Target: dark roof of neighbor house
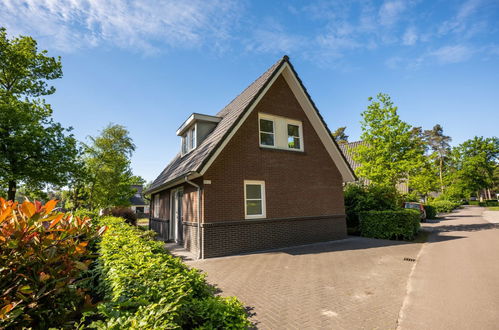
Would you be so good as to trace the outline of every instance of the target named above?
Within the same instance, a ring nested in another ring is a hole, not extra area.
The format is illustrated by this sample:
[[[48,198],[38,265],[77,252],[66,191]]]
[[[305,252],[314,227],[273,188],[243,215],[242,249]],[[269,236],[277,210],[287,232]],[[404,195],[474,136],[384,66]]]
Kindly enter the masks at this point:
[[[360,166],[360,163],[354,160],[353,155],[353,150],[360,145],[364,145],[367,144],[363,141],[357,141],[353,142],[338,144],[342,152],[349,164],[352,169],[355,170]]]
[[[204,165],[204,163],[215,149],[220,142],[224,140],[225,135],[229,133],[231,129],[245,111],[253,102],[257,98],[259,93],[271,79],[274,73],[278,71],[282,64],[288,60],[287,55],[273,65],[227,105],[215,115],[222,118],[211,134],[196,148],[182,157],[180,153],[173,159],[153,182],[147,191],[150,192],[172,181],[197,170]]]
[[[145,205],[149,204],[145,202],[142,197],[137,197],[134,195],[131,199],[130,197],[130,202],[132,206],[141,205]]]
[[[323,124],[331,136],[331,134],[327,126],[303,84],[289,61],[289,57],[285,55],[274,64],[227,105],[214,116],[222,118],[215,128],[200,145],[189,153],[183,156],[179,152],[175,157],[152,183],[145,193],[151,193],[159,190],[176,180],[181,179],[193,172],[199,172],[208,161],[212,155],[229,135],[234,127],[236,127],[247,111],[259,97],[262,92],[284,64],[288,63]],[[352,169],[342,153],[341,154],[349,171],[355,176]],[[331,138],[332,142],[337,145],[333,138]]]

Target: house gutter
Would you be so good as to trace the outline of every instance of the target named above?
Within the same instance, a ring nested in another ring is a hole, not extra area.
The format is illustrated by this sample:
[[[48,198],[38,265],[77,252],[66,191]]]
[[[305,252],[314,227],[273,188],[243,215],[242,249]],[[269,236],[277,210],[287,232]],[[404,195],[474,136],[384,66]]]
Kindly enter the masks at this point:
[[[200,221],[201,223],[201,187],[197,184],[193,182],[188,179],[188,175],[186,175],[185,178],[185,182],[197,188],[197,194],[198,200],[197,209],[198,213],[197,218],[197,235],[198,255],[198,259],[202,259],[204,254],[203,248],[201,244]]]

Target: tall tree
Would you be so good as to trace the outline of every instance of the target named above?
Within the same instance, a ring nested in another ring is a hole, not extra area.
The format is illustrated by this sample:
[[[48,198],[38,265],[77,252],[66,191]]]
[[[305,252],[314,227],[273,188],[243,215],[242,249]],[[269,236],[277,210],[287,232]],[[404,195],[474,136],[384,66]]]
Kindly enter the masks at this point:
[[[66,129],[52,119],[52,108],[40,97],[55,93],[55,88],[49,85],[46,81],[62,77],[62,66],[59,58],[49,57],[46,51],[38,51],[36,41],[30,37],[22,36],[15,38],[9,39],[5,28],[0,28],[0,184],[8,186],[8,199],[14,200],[19,181],[37,188],[46,183],[65,185],[74,167],[74,161],[78,153],[74,137],[68,133],[71,129]]]
[[[362,114],[361,128],[363,132],[361,137],[365,144],[358,146],[354,152],[354,157],[361,165],[356,171],[359,177],[365,178],[376,184],[394,187],[397,183],[411,175],[419,168],[424,155],[424,149],[419,140],[413,138],[414,132],[409,124],[402,121],[397,112],[397,108],[393,103],[387,94],[379,93],[375,100],[371,97],[368,99],[371,103],[368,107]]]
[[[469,194],[473,192],[478,192],[484,189],[491,189],[494,185],[494,175],[499,159],[499,137],[486,138],[480,137],[474,137],[473,139],[469,139],[452,150],[452,160],[454,169],[451,178],[452,184],[461,187],[462,193]]]
[[[348,143],[348,140],[349,136],[345,134],[346,126],[342,127],[340,127],[333,132],[331,133],[336,142],[340,144],[344,144]]]
[[[111,124],[104,128],[99,136],[95,137],[91,137],[91,144],[85,146],[85,160],[89,183],[88,182],[89,205],[92,208],[98,207],[103,208],[115,206],[124,206],[129,205],[129,199],[133,196],[134,192],[130,185],[138,180],[132,174],[130,157],[135,149],[135,147],[127,129],[120,125],[113,125]]]
[[[450,147],[451,137],[443,134],[443,129],[441,125],[437,124],[430,130],[425,130],[423,134],[424,138],[426,142],[430,148],[437,156],[439,167],[440,190],[444,193],[444,181],[443,176],[445,159],[449,156],[451,148]]]

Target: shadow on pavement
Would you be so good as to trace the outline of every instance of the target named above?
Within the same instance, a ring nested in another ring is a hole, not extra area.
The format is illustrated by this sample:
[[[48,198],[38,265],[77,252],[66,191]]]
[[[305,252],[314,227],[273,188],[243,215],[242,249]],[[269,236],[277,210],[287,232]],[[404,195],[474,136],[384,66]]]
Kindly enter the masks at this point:
[[[457,232],[455,231],[471,232],[485,230],[498,229],[499,225],[497,224],[489,223],[486,223],[482,224],[471,224],[453,225],[449,225],[437,226],[433,227],[433,231],[436,232]]]

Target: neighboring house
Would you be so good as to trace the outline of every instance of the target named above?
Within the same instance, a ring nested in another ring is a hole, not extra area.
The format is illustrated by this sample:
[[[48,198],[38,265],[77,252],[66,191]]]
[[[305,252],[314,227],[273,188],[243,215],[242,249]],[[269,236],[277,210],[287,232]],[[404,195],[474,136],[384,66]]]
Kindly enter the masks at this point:
[[[367,143],[363,141],[356,141],[347,143],[339,144],[340,148],[352,169],[355,171],[361,164],[354,159],[354,150],[360,145],[364,145]],[[403,179],[401,182],[396,185],[397,190],[402,194],[406,194],[409,192],[409,188],[408,184],[407,179]],[[364,184],[370,184],[370,180],[364,178],[358,177],[358,181]]]
[[[160,174],[147,191],[151,196],[151,228],[160,232],[163,238],[180,243],[201,258],[227,255],[344,238],[346,234],[345,212],[342,187],[344,182],[355,180],[355,176],[286,55],[270,68],[224,108],[214,116],[194,113],[178,128],[177,135],[181,137],[181,151]]]
[[[136,214],[140,214],[142,215],[144,214],[148,215],[149,213],[149,203],[144,200],[142,195],[143,187],[142,185],[132,185],[132,189],[136,190],[134,195],[130,200],[131,205],[130,207]]]

